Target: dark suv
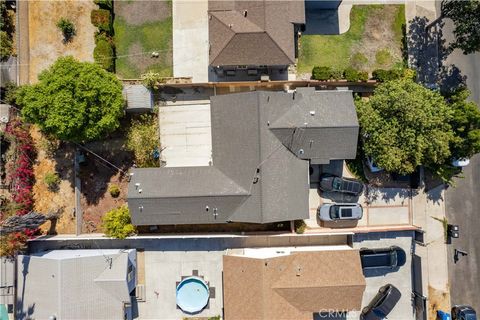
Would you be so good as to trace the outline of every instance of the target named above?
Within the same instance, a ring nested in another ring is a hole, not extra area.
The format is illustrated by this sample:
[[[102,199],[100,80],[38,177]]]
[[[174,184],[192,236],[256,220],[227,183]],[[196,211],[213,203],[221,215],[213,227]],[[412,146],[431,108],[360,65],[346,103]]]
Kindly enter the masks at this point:
[[[364,248],[360,249],[360,254],[362,266],[363,270],[378,269],[388,268],[393,269],[404,265],[406,261],[406,255],[404,250],[397,246],[392,246],[388,248],[380,248],[374,249]]]
[[[362,309],[360,319],[365,320],[384,320],[387,316],[393,309],[401,297],[401,293],[397,288],[390,284],[387,284],[379,289],[378,293],[372,300],[368,306]]]
[[[358,196],[363,192],[364,187],[363,183],[357,180],[340,177],[334,176],[329,174],[325,174],[320,177],[320,187],[319,185],[320,190],[330,192],[338,192],[345,193],[353,195]]]

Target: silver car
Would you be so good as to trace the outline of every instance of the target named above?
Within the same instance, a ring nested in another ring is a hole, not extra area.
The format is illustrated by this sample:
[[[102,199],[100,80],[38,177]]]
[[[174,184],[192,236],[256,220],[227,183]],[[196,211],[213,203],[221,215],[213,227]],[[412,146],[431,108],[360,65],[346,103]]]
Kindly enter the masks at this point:
[[[326,203],[321,206],[318,210],[319,219],[323,221],[353,220],[360,220],[363,215],[363,210],[361,205],[357,203]]]

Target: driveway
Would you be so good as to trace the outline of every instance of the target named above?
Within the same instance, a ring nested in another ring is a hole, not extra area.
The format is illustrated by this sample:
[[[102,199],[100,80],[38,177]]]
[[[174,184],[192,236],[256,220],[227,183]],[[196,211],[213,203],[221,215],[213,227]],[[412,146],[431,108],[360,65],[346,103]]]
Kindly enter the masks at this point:
[[[371,271],[365,273],[367,286],[362,301],[362,307],[367,306],[377,293],[380,287],[386,284],[391,284],[398,288],[402,295],[401,298],[392,311],[388,316],[388,320],[399,320],[414,319],[411,297],[412,289],[412,283],[411,252],[413,244],[413,232],[403,232],[375,233],[363,234],[355,234],[353,242],[354,249],[367,248],[383,248],[395,245],[403,249],[406,254],[406,260],[405,264],[397,269],[390,272]]]
[[[208,82],[208,53],[209,49],[208,32],[208,0],[176,0],[172,2],[173,26],[173,69],[174,77],[191,77],[194,83]]]

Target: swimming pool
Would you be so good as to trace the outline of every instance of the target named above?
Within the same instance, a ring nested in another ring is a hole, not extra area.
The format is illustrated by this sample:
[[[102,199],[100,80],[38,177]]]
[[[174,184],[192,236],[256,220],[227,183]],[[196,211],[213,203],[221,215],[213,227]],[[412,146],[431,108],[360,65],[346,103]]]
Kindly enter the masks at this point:
[[[176,292],[176,301],[178,306],[185,312],[191,313],[195,313],[200,311],[207,305],[209,297],[209,288],[205,281],[201,278],[192,276],[184,279],[177,285]]]

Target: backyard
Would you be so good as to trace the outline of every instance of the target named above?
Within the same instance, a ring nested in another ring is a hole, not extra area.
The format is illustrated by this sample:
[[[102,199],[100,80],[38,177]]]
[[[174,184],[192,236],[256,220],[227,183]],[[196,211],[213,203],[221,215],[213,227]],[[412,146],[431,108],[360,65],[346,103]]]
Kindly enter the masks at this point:
[[[116,73],[121,77],[125,79],[139,78],[144,73],[148,71],[156,72],[163,76],[172,76],[172,12],[171,1],[137,1],[121,1],[115,2],[115,15],[114,24],[116,55]],[[158,57],[152,57],[153,52],[158,53]]]
[[[299,55],[297,71],[300,78],[308,77],[314,66],[327,66],[337,70],[343,70],[349,66],[359,70],[370,72],[378,68],[387,69],[402,64],[404,26],[405,22],[405,12],[404,5],[354,5],[350,14],[350,28],[346,33],[339,35],[302,35],[299,44]]]

